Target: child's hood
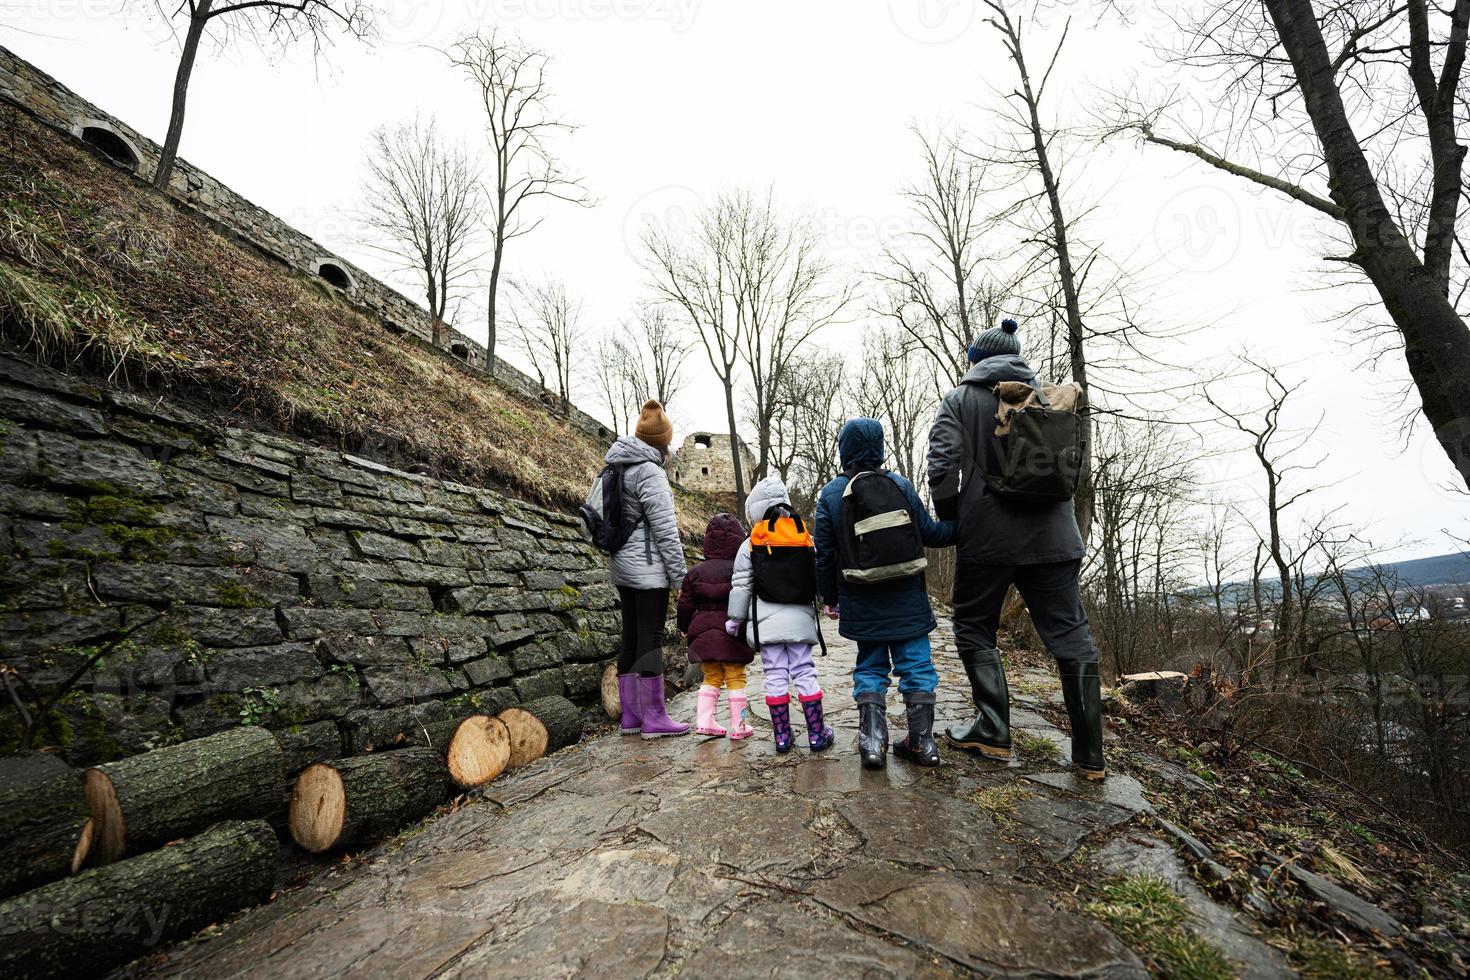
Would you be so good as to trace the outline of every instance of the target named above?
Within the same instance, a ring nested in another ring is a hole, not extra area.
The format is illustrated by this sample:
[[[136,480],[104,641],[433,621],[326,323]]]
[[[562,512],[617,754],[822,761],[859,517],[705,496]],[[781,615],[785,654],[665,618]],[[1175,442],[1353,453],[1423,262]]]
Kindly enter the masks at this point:
[[[704,537],[704,559],[733,559],[745,537],[745,532],[737,517],[728,513],[718,513],[712,517],[707,526]]]
[[[790,506],[790,499],[786,485],[779,477],[771,476],[758,481],[750,490],[746,503],[746,512],[749,521],[754,524],[762,520],[769,509],[775,506],[783,504]]]
[[[843,469],[881,467],[885,455],[882,423],[872,418],[854,418],[845,423],[840,432],[838,441],[840,460]]]

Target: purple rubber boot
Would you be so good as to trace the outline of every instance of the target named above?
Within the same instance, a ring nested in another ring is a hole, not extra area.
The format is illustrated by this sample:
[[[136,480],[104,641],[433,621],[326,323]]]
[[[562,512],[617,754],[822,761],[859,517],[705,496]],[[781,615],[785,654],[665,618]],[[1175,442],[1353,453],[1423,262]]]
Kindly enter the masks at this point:
[[[801,696],[800,700],[807,724],[809,748],[812,752],[819,752],[831,746],[835,738],[832,728],[824,723],[823,704],[823,694],[819,692],[809,696]]]
[[[789,752],[793,745],[794,737],[790,722],[789,703],[789,695],[784,695],[778,698],[767,697],[766,701],[774,731],[775,745],[778,754]]]
[[[620,733],[626,735],[637,735],[642,731],[640,709],[638,674],[618,674],[618,689],[621,708]]]
[[[640,706],[641,736],[645,739],[653,739],[669,736],[683,736],[691,730],[689,725],[675,722],[667,715],[665,703],[664,680],[662,674],[651,677],[637,677]]]

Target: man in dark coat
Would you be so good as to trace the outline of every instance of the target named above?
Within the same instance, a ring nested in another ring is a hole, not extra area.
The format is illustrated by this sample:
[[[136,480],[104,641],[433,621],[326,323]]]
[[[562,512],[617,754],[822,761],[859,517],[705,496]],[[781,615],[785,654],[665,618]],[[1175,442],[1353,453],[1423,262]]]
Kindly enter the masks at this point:
[[[899,675],[899,690],[906,703],[909,736],[894,749],[897,755],[923,765],[938,765],[938,756],[932,733],[935,692],[938,683],[928,637],[936,625],[922,573],[873,584],[855,584],[842,578],[837,536],[842,532],[844,495],[853,473],[881,469],[885,454],[881,422],[868,418],[848,420],[839,434],[839,453],[843,473],[820,490],[815,519],[814,540],[817,556],[818,589],[825,603],[840,610],[839,634],[858,642],[858,655],[854,673],[854,694],[860,713],[859,749],[865,765],[875,769],[883,764],[887,740],[885,713],[890,672]],[[884,471],[885,476],[895,482],[907,497],[909,516],[926,547],[945,547],[952,543],[954,524],[933,520],[911,483],[899,474]]]
[[[1005,457],[1005,437],[996,437],[998,399],[993,389],[1001,382],[1018,381],[1040,388],[1034,372],[1021,355],[1015,320],[1004,320],[1001,327],[983,331],[969,350],[970,368],[958,386],[943,398],[930,438],[927,472],[938,517],[958,519],[953,618],[957,645],[979,713],[973,724],[952,726],[945,734],[952,743],[993,757],[1008,758],[1011,753],[1007,686],[997,646],[999,619],[1008,587],[1014,584],[1027,605],[1033,624],[1049,652],[1057,659],[1072,735],[1073,759],[1083,777],[1101,780],[1104,774],[1098,654],[1080,598],[1079,577],[1084,548],[1071,501],[1017,502],[998,497],[987,485],[981,468]]]
[[[703,684],[698,692],[696,730],[699,734],[743,739],[754,733],[747,721],[746,667],[754,658],[754,650],[739,638],[729,634],[725,629],[735,556],[745,538],[744,528],[734,514],[718,513],[708,522],[704,538],[704,560],[687,573],[677,602],[677,626],[688,639],[688,657],[691,663],[700,663],[703,673]],[[728,730],[716,724],[715,715],[721,688],[726,689],[731,722]]]

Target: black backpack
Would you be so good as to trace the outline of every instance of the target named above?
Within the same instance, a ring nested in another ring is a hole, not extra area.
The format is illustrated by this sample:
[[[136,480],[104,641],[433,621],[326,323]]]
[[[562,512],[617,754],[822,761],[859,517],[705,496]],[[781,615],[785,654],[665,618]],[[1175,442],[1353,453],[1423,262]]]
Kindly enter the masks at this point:
[[[752,572],[751,620],[754,645],[760,647],[758,602],[763,601],[782,604],[811,605],[814,614],[818,641],[823,655],[828,652],[820,627],[820,613],[817,607],[817,583],[814,548],[811,535],[803,518],[787,505],[777,505],[768,510],[761,521],[753,527],[750,537]]]
[[[977,462],[989,491],[1005,500],[1023,503],[1052,503],[1072,500],[1079,486],[1086,445],[1086,424],[1079,412],[1052,409],[1042,389],[1037,391],[1040,407],[1025,408],[1010,415],[1008,435],[993,435],[996,422],[993,416],[980,420],[985,452]]]
[[[594,482],[585,503],[579,509],[586,539],[601,551],[610,554],[616,553],[626,544],[643,520],[642,514],[632,522],[624,522],[623,493],[623,477],[626,467],[609,465],[602,470]]]
[[[886,470],[852,471],[842,497],[839,555],[843,580],[853,584],[871,584],[891,581],[922,573],[927,566],[922,539],[911,512],[907,495]]]

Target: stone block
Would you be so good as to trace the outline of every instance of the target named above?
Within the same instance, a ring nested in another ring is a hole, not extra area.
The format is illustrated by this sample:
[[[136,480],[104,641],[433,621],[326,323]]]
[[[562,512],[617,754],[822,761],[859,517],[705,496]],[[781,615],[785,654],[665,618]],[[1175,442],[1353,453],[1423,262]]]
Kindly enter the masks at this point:
[[[389,706],[438,698],[469,687],[463,674],[431,669],[425,670],[415,665],[400,667],[370,667],[363,670],[364,679],[369,693],[376,705]]]
[[[400,581],[411,584],[455,588],[471,585],[471,579],[467,569],[462,567],[440,566],[400,560],[393,563],[395,577]]]
[[[173,464],[185,470],[234,487],[267,496],[286,497],[289,493],[289,486],[286,481],[263,471],[255,466],[242,464],[220,456],[187,455],[173,459]]]
[[[381,608],[403,611],[431,612],[434,608],[432,597],[428,589],[422,586],[405,585],[386,581],[382,586]]]
[[[159,634],[184,636],[206,647],[217,648],[256,647],[274,645],[284,638],[273,609],[226,609],[184,606],[171,608],[159,623],[147,629],[145,635],[151,638]]]
[[[527,674],[560,665],[565,658],[562,649],[553,642],[540,642],[518,647],[508,655],[515,674]]]
[[[285,760],[285,769],[288,779],[292,780],[303,769],[311,763],[329,761],[340,757],[343,751],[342,736],[335,721],[325,720],[311,724],[286,726],[275,731]]]
[[[399,559],[416,562],[424,559],[424,553],[415,545],[399,538],[371,531],[353,531],[352,536],[360,553],[367,558],[387,560]]]
[[[314,639],[326,635],[375,635],[379,626],[369,610],[347,609],[324,609],[309,607],[290,607],[280,610],[280,616],[287,636],[292,639]]]
[[[13,426],[7,426],[0,433],[0,480],[17,483],[28,479],[37,473],[39,465],[39,451],[36,439],[33,433]]]
[[[298,582],[293,576],[262,569],[213,568],[162,564],[104,564],[96,567],[93,574],[94,586],[100,597],[145,602],[178,602],[228,608],[260,608],[294,601],[299,598]]]
[[[603,662],[566,664],[562,671],[567,696],[576,699],[599,691],[605,666]]]
[[[321,656],[327,660],[344,664],[361,665],[402,665],[416,662],[416,658],[405,638],[400,636],[366,635],[336,635],[324,637],[317,642]]]
[[[503,658],[496,656],[490,656],[479,660],[470,662],[463,665],[464,672],[471,685],[478,688],[487,686],[511,676],[513,671]]]
[[[87,436],[102,436],[107,434],[108,429],[100,414],[93,408],[61,399],[49,394],[0,382],[0,418],[23,421],[33,428],[52,430]]]
[[[341,607],[374,608],[380,604],[385,587],[384,583],[371,579],[356,578],[342,573],[320,573],[307,575],[307,595],[318,605],[326,607]]]
[[[407,641],[415,659],[427,664],[444,663],[456,665],[485,656],[487,649],[486,640],[480,637],[417,636],[411,637]]]
[[[291,499],[297,503],[315,505],[333,508],[341,505],[343,494],[341,487],[335,482],[323,478],[297,472],[292,474],[289,482]]]
[[[561,668],[553,668],[533,674],[517,677],[510,683],[520,701],[524,702],[547,696],[563,694],[565,688]]]
[[[213,650],[205,657],[205,672],[208,682],[217,690],[239,691],[251,687],[274,686],[319,678],[325,673],[312,643],[295,642],[271,646]]]
[[[34,470],[50,486],[150,497],[162,494],[166,489],[154,461],[135,448],[108,440],[83,440],[59,433],[49,433],[38,441]]]

